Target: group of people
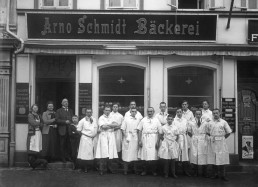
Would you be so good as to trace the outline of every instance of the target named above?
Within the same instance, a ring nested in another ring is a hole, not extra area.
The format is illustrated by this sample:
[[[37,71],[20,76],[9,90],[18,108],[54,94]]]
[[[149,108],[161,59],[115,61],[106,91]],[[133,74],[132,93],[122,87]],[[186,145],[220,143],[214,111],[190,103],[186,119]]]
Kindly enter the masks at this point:
[[[52,147],[56,146],[51,140],[55,138],[50,132],[58,129],[59,137],[60,155],[63,162],[70,160],[74,162],[76,168],[80,168],[83,172],[88,172],[88,167],[98,159],[98,166],[99,174],[103,175],[106,170],[114,174],[113,164],[115,159],[122,159],[124,175],[128,175],[129,166],[132,165],[134,173],[145,176],[149,170],[155,177],[157,174],[157,165],[162,164],[165,178],[169,177],[169,171],[171,168],[172,178],[177,178],[176,171],[176,163],[182,166],[183,173],[187,176],[191,176],[189,170],[193,165],[194,176],[198,176],[199,172],[197,168],[202,167],[202,176],[216,179],[220,177],[223,181],[229,181],[226,177],[225,165],[229,164],[229,154],[227,145],[225,140],[229,137],[231,130],[227,122],[220,118],[220,110],[216,109],[210,110],[208,101],[203,101],[202,108],[195,111],[195,116],[188,108],[189,105],[187,101],[182,101],[182,108],[177,108],[175,117],[167,113],[167,106],[165,102],[160,102],[160,112],[156,114],[153,107],[147,107],[147,116],[143,117],[136,107],[136,101],[130,101],[130,109],[123,117],[118,111],[119,106],[116,102],[111,106],[105,106],[103,113],[97,121],[92,115],[92,109],[86,109],[86,115],[78,123],[78,117],[74,115],[68,105],[68,99],[63,99],[62,104],[62,108],[58,109],[56,113],[53,112],[53,103],[48,103],[48,110],[42,114],[42,122],[40,117],[37,113],[37,106],[33,104],[31,114],[29,114],[29,136],[28,140],[29,156],[37,160],[36,165],[47,165],[47,161],[36,157],[32,152],[37,153],[42,150],[41,130],[41,124],[43,124],[42,132],[43,136],[43,151],[49,160],[55,156],[54,151],[59,150]],[[208,165],[213,165],[212,170],[212,176],[208,175]],[[137,164],[142,166],[141,173],[137,168]],[[31,167],[36,167],[32,163]]]

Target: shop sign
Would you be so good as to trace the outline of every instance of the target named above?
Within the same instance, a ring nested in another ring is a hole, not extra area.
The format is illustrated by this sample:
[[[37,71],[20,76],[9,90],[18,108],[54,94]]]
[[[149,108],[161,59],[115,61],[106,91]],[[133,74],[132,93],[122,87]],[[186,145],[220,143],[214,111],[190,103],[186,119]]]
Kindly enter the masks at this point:
[[[258,44],[258,20],[248,20],[248,43],[251,44]]]
[[[254,158],[253,143],[253,136],[242,136],[242,159],[252,159]]]
[[[188,14],[162,13],[137,13],[129,12],[131,13],[111,12],[96,12],[92,13],[87,13],[83,14],[73,13],[27,13],[27,17],[28,39],[47,39],[80,40],[126,40],[143,41],[147,40],[152,41],[156,40],[173,41],[207,41],[216,42],[217,15]]]
[[[236,105],[235,98],[222,98],[222,118],[227,121],[232,130],[232,132],[235,132],[235,128],[236,118],[235,113]]]
[[[80,119],[84,117],[86,113],[86,109],[92,109],[92,83],[79,83],[79,117]]]
[[[28,122],[29,106],[29,83],[17,83],[16,86],[16,123],[26,123]]]

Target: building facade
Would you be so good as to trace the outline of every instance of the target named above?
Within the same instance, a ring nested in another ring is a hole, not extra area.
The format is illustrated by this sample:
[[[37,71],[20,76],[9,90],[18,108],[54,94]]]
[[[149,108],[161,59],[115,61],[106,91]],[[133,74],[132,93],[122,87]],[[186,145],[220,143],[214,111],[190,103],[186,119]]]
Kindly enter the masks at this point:
[[[26,161],[27,116],[30,104],[37,103],[41,113],[46,109],[46,102],[50,100],[54,101],[56,109],[60,107],[61,99],[65,97],[69,99],[70,105],[77,115],[83,116],[86,107],[92,107],[94,117],[100,116],[104,105],[119,102],[121,114],[127,112],[130,99],[136,100],[139,111],[145,115],[147,106],[153,106],[158,113],[160,101],[168,102],[168,111],[173,114],[183,99],[188,100],[192,111],[200,107],[203,100],[209,101],[211,108],[222,108],[222,117],[227,119],[233,131],[232,135],[227,140],[232,163],[243,159],[258,159],[258,115],[257,108],[258,86],[258,49],[257,45],[258,21],[258,0],[235,0],[230,16],[231,1],[227,0],[138,0],[29,0],[25,3],[21,0],[17,0],[17,35],[25,41],[24,51],[16,56],[16,79],[15,106],[15,148],[13,161],[15,165],[23,165]],[[248,152],[243,153],[243,148],[248,141],[253,145],[253,155]]]

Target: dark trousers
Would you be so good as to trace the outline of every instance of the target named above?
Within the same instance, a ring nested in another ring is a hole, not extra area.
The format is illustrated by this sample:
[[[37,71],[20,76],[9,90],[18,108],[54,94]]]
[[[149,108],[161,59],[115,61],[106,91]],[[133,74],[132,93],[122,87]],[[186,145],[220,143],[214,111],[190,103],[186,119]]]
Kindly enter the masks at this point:
[[[133,166],[134,173],[137,173],[137,161],[132,161],[130,162],[125,162],[123,163],[124,167],[124,171],[127,172],[128,170],[129,165],[132,164]]]
[[[202,174],[203,176],[207,176],[208,174],[207,168],[208,170],[207,165],[201,165],[202,169]],[[194,171],[197,176],[198,176],[199,172],[198,170],[199,166],[200,165],[192,164],[194,165],[193,169],[194,167]]]
[[[113,168],[112,165],[113,159],[103,158],[101,158],[100,161],[99,170],[103,172],[104,170],[108,170],[112,172],[113,172]]]
[[[71,158],[74,163],[75,163],[78,155],[78,149],[80,141],[80,138],[70,138],[71,150]]]
[[[60,155],[61,159],[65,159],[66,158],[70,159],[71,158],[70,153],[70,142],[68,138],[67,134],[66,134],[62,136],[60,134],[59,138],[60,136],[59,140],[60,138]]]
[[[80,160],[82,159],[78,160],[78,164],[80,169],[85,170],[86,170],[93,167],[93,160]]]
[[[214,175],[220,175],[221,177],[225,177],[226,173],[226,169],[225,165],[213,165],[213,167],[212,167]]]
[[[157,161],[155,160],[151,161],[143,161],[143,171],[146,172],[147,172],[148,165],[151,169],[151,170],[153,173],[156,172],[157,168]]]
[[[175,175],[175,159],[163,159],[164,170],[164,174],[167,175],[169,174],[169,168],[171,168],[172,174]]]

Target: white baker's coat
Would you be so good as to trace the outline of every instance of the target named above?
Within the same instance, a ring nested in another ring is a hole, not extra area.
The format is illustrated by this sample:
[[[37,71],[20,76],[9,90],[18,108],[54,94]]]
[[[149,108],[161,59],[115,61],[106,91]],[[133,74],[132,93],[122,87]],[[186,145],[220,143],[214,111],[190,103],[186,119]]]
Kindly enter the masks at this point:
[[[198,122],[196,118],[195,121],[188,124],[188,130],[191,134],[192,132],[192,138],[190,144],[190,163],[196,164],[199,165],[206,165],[207,163],[207,150],[208,138],[206,134],[207,130],[207,122],[204,120],[200,119],[201,123],[200,127],[198,127],[197,122]]]
[[[121,129],[116,129],[114,133],[115,133],[116,144],[117,152],[121,152],[122,148],[122,134]],[[113,112],[113,110],[110,114],[114,122],[118,123],[117,124],[121,126],[123,121],[123,116],[118,112]]]
[[[131,116],[132,117],[125,118],[122,124],[121,128],[124,132],[125,130],[125,136],[123,137],[122,152],[122,160],[126,162],[137,161],[138,159],[138,148],[139,150],[138,142],[138,138],[137,129],[138,125],[140,122],[140,120],[136,118]]]
[[[115,138],[114,129],[110,129],[106,130],[101,130],[101,131],[99,135],[97,147],[96,152],[96,158],[110,158],[108,159],[118,158]],[[104,114],[99,118],[98,122],[99,124],[99,128],[101,128],[101,126],[108,124],[112,124],[113,120],[111,116],[107,116]]]
[[[211,120],[213,119],[213,115],[211,110],[207,109],[207,110],[202,109],[202,115],[201,119],[204,121],[206,121],[208,120],[206,119]]]
[[[138,110],[135,117],[140,120],[144,119],[143,118],[143,117],[139,111]],[[130,110],[126,112],[124,118],[126,118],[131,116],[131,114]]]
[[[229,164],[229,153],[227,143],[226,145],[225,135],[232,132],[231,128],[230,127],[226,121],[220,118],[221,119],[216,120],[214,119],[207,124],[208,126],[208,131],[210,134],[209,142],[208,147],[208,164],[219,165],[224,165]]]
[[[156,148],[156,144],[158,139],[158,134],[161,127],[161,125],[158,119],[154,117],[153,118],[145,117],[144,117],[139,124],[137,129],[142,132],[142,146],[143,147],[139,148],[139,158],[142,160],[148,160],[146,161],[157,160],[158,158],[157,152],[158,154],[158,152]]]
[[[94,137],[96,136],[98,127],[96,123],[96,119],[92,117],[91,117],[93,121],[91,124],[90,119],[91,118],[85,117],[79,121],[77,128],[77,131],[79,131],[82,133],[79,146],[78,154],[77,158],[83,160],[93,160],[94,158]]]
[[[179,136],[178,141],[177,141],[179,145],[179,161],[189,161],[188,151],[189,147],[187,136],[187,125],[188,123],[186,119],[182,117],[180,118],[177,117],[177,115],[174,119],[173,124],[174,125],[178,128]]]
[[[161,144],[158,154],[160,158],[165,159],[178,159],[179,147],[178,143],[177,143],[176,139],[178,135],[179,134],[178,129],[174,124],[170,125],[166,124],[163,126],[162,126],[159,133],[162,134],[164,134],[164,139]]]
[[[167,119],[168,113],[164,112],[165,113],[159,112],[161,113],[157,113],[155,116],[160,122],[162,126],[166,124],[167,124]]]

